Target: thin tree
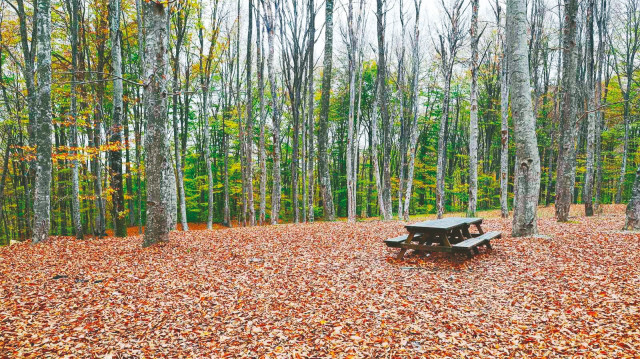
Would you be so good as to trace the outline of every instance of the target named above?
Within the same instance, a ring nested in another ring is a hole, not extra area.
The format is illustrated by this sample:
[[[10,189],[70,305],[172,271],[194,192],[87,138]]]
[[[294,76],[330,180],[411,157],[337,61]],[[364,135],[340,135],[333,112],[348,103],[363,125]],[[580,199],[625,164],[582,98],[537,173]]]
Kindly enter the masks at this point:
[[[472,10],[470,34],[471,40],[471,70],[470,111],[469,136],[469,198],[467,216],[472,217],[476,216],[478,181],[478,87],[477,83],[478,73],[478,44],[479,40],[478,27],[478,14],[479,0],[471,0],[471,6]]]
[[[511,104],[516,146],[514,209],[512,228],[513,237],[529,236],[537,233],[537,208],[540,186],[540,161],[537,146],[537,139],[535,129],[535,119],[532,108],[530,78],[528,62],[526,8],[524,1],[518,0],[507,0],[506,26],[507,34],[507,52],[509,56],[509,69]]]
[[[253,227],[256,223],[254,202],[253,199],[253,163],[252,159],[253,139],[253,110],[252,75],[252,50],[253,14],[253,0],[249,0],[248,28],[247,41],[246,66],[246,110],[247,118],[243,134],[244,144],[245,148],[244,152],[245,160],[245,190],[247,198],[248,216],[248,222]]]
[[[436,182],[436,203],[437,217],[442,218],[444,213],[445,205],[445,184],[447,141],[447,128],[451,87],[451,82],[454,66],[457,60],[457,54],[462,45],[464,38],[464,34],[462,28],[462,9],[464,4],[464,0],[454,0],[450,9],[445,5],[444,0],[442,0],[441,4],[446,16],[443,22],[444,35],[439,33],[439,47],[436,47],[441,63],[440,69],[444,78],[444,95],[443,99],[439,133]]]
[[[636,172],[635,179],[633,185],[631,198],[627,206],[626,213],[626,219],[624,227],[624,230],[640,230],[640,166]]]
[[[307,138],[307,151],[308,157],[307,172],[308,198],[308,221],[313,223],[315,214],[314,211],[314,158],[315,154],[314,149],[314,130],[315,126],[314,115],[314,58],[315,32],[315,13],[314,0],[308,0],[308,6],[309,20],[307,45],[308,57],[307,81],[308,89],[307,127],[308,131]]]
[[[51,185],[52,153],[52,144],[51,140],[52,128],[51,95],[51,7],[50,0],[39,0],[37,6],[36,20],[37,34],[37,107],[38,113],[34,134],[36,149],[36,169],[34,203],[33,243],[43,242],[48,238],[50,229]]]
[[[329,112],[332,71],[333,43],[333,0],[325,0],[325,41],[321,98],[321,106],[318,125],[318,173],[321,193],[323,201],[324,219],[328,221],[335,221],[335,213],[330,175],[328,149],[329,119]]]
[[[377,34],[378,54],[377,72],[378,80],[378,104],[382,121],[382,179],[381,183],[382,197],[384,205],[381,209],[382,216],[384,220],[392,220],[391,183],[391,162],[390,164],[392,143],[391,132],[392,128],[388,105],[387,75],[385,34],[386,0],[377,0],[376,5]]]
[[[594,24],[595,0],[588,0],[587,5],[587,29],[585,34],[587,38],[586,55],[587,66],[586,81],[588,94],[587,113],[587,140],[586,151],[587,153],[585,179],[583,197],[586,216],[593,216],[593,189],[595,169],[594,167],[595,157],[597,117],[596,108],[598,105],[596,98],[596,94],[594,53]]]
[[[109,8],[110,22],[111,48],[113,87],[112,123],[110,131],[110,144],[115,147],[109,153],[111,177],[114,227],[115,227],[115,237],[126,237],[127,235],[123,184],[122,163],[122,152],[121,147],[123,143],[122,138],[123,116],[123,90],[122,69],[121,46],[120,17],[120,0],[110,0]]]

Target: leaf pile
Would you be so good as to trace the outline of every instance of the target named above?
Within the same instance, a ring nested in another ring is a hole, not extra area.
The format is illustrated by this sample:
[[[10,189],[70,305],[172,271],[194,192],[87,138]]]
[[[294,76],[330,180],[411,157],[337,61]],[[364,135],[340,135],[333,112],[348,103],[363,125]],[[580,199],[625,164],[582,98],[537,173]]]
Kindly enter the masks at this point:
[[[254,357],[279,358],[326,357],[571,357],[640,357],[640,234],[620,232],[624,219],[623,206],[609,207],[602,216],[583,218],[576,207],[571,223],[557,224],[552,217],[553,208],[542,209],[539,230],[545,237],[510,239],[510,219],[488,218],[483,229],[503,231],[503,239],[494,240],[494,250],[469,259],[461,255],[434,254],[429,256],[408,255],[403,262],[393,259],[397,250],[386,248],[382,240],[405,232],[401,222],[364,221],[353,225],[342,222],[288,225],[174,233],[167,245],[141,249],[141,237],[81,241],[62,237],[41,245],[22,244],[0,249],[0,357],[130,357]]]

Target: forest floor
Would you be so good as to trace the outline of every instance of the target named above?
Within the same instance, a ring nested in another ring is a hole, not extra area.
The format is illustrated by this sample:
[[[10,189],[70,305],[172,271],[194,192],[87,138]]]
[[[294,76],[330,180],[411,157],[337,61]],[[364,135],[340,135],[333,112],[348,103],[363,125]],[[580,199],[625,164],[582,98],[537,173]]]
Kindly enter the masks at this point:
[[[503,238],[493,241],[494,249],[469,259],[462,255],[407,256],[403,262],[393,259],[397,249],[386,248],[382,240],[405,232],[401,222],[364,221],[353,225],[342,222],[272,226],[172,233],[170,242],[143,250],[140,237],[80,241],[61,237],[40,245],[21,244],[0,248],[0,357],[199,357],[266,357],[270,358],[337,357],[399,358],[404,357],[640,357],[640,234],[619,231],[624,221],[624,206],[607,206],[601,216],[583,218],[582,207],[575,206],[571,222],[558,225],[553,218],[553,207],[540,209],[539,232],[545,236],[516,239],[509,237],[511,220],[497,218],[498,211],[480,214],[487,217],[483,229],[503,231]]]

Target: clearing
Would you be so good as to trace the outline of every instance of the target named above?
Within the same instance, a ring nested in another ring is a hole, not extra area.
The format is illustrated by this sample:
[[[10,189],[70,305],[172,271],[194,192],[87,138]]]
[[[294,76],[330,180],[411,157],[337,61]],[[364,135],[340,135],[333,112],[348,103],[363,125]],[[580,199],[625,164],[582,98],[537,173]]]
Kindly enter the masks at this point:
[[[352,225],[342,222],[225,229],[172,234],[170,243],[142,250],[140,237],[80,241],[62,237],[41,245],[22,244],[0,248],[0,357],[118,357],[239,357],[292,358],[301,357],[555,357],[640,357],[640,234],[619,231],[624,221],[624,206],[606,206],[604,214],[589,218],[582,217],[582,207],[575,207],[571,223],[559,224],[552,218],[553,208],[540,208],[539,230],[544,236],[522,239],[509,238],[511,219],[497,219],[498,211],[480,213],[485,230],[502,231],[503,237],[492,242],[494,250],[468,259],[465,255],[433,254],[422,258],[409,253],[403,262],[393,259],[398,250],[383,245],[383,240],[406,232],[401,222],[365,221]]]

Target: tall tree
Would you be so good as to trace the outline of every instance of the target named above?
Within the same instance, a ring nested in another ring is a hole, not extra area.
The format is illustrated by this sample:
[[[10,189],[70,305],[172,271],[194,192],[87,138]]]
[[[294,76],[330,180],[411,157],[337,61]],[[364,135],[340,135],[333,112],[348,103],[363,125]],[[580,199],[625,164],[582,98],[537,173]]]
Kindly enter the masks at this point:
[[[78,72],[79,40],[79,36],[80,0],[66,0],[67,10],[70,16],[70,37],[72,61],[72,75],[70,97],[70,102],[71,124],[69,133],[72,158],[72,196],[71,200],[72,208],[72,220],[76,238],[80,239],[84,239],[84,230],[82,224],[80,202],[79,175],[79,169],[80,163],[78,160],[78,140],[77,123],[79,116],[77,103],[78,93],[78,86],[77,84],[79,76]]]
[[[444,80],[444,94],[440,124],[438,144],[438,153],[436,183],[436,203],[437,217],[442,218],[444,213],[445,205],[445,184],[447,141],[447,126],[449,114],[449,106],[453,69],[456,62],[457,54],[461,46],[464,39],[464,34],[462,28],[462,8],[464,4],[464,0],[455,0],[449,9],[443,0],[441,3],[445,13],[446,17],[443,21],[444,34],[439,34],[439,46],[437,49],[441,63],[440,67]]]
[[[243,134],[245,150],[244,149],[245,163],[245,190],[247,198],[248,215],[249,217],[248,223],[253,226],[255,223],[255,210],[253,198],[253,163],[252,159],[253,139],[253,97],[251,80],[252,78],[252,50],[253,12],[253,0],[249,0],[248,28],[247,41],[246,66],[246,113],[247,117],[245,127]]]
[[[478,181],[478,87],[477,83],[478,73],[478,44],[480,36],[478,33],[478,14],[479,0],[471,0],[471,6],[472,10],[470,34],[471,38],[471,75],[470,112],[469,135],[469,200],[467,214],[470,218],[476,216]]]
[[[110,158],[110,163],[113,209],[113,215],[115,231],[115,236],[120,237],[127,237],[127,231],[123,185],[122,162],[122,152],[121,148],[123,144],[122,132],[123,122],[123,90],[122,69],[121,46],[120,17],[120,0],[110,0],[109,8],[110,22],[111,49],[113,87],[113,104],[112,121],[109,141],[114,148],[109,152]]]
[[[403,210],[403,220],[409,221],[409,209],[412,193],[417,145],[419,133],[418,124],[418,95],[419,89],[418,84],[420,59],[419,58],[419,25],[420,21],[419,17],[422,0],[414,0],[415,13],[416,13],[414,28],[414,32],[412,62],[412,70],[411,99],[413,120],[409,132],[410,143],[409,150],[408,171],[406,181],[406,189]]]
[[[586,82],[588,94],[587,113],[587,140],[586,151],[587,153],[585,179],[583,197],[586,216],[593,216],[593,189],[595,169],[594,167],[595,159],[597,110],[598,102],[595,97],[597,93],[595,81],[594,44],[594,22],[595,0],[588,0],[587,5],[587,27],[586,31],[587,43],[585,56],[587,64]]]
[[[537,139],[535,129],[536,123],[532,108],[530,78],[528,62],[526,8],[524,1],[518,0],[508,0],[506,18],[508,63],[510,83],[511,105],[516,147],[515,185],[514,208],[512,230],[512,235],[516,237],[523,236],[529,236],[537,233],[537,208],[540,186],[540,161],[537,146]]]
[[[314,130],[315,126],[314,103],[314,59],[315,31],[315,13],[314,0],[308,0],[309,23],[307,44],[308,58],[307,80],[308,90],[308,102],[307,127],[308,131],[307,138],[307,150],[308,154],[307,175],[307,182],[309,190],[308,197],[308,221],[313,223],[315,214],[314,211],[314,158],[315,154],[314,149]]]
[[[259,185],[260,189],[260,210],[258,223],[261,225],[265,223],[266,213],[266,193],[267,177],[265,133],[266,119],[264,83],[264,69],[265,63],[263,34],[263,30],[261,26],[261,20],[260,6],[256,6],[256,28],[258,32],[256,37],[257,43],[257,56],[258,66],[257,71],[259,98],[259,125],[260,131],[258,149],[258,159],[260,171],[260,181]]]
[[[563,222],[568,220],[570,206],[572,202],[575,182],[576,156],[576,139],[580,121],[576,121],[577,99],[576,83],[577,71],[576,34],[576,19],[578,7],[577,0],[564,0],[564,7],[563,52],[561,92],[562,90],[562,106],[560,122],[561,129],[560,134],[557,166],[556,199],[555,208],[557,220]]]
[[[378,80],[378,102],[382,124],[382,179],[381,183],[382,197],[384,204],[384,208],[381,208],[383,220],[392,220],[391,181],[391,165],[390,161],[391,157],[392,140],[391,135],[392,128],[388,105],[387,75],[385,34],[386,0],[377,0],[376,5],[377,34],[378,54],[377,72]]]
[[[501,8],[496,0],[496,21],[499,27],[500,45],[502,50],[502,54],[500,60],[500,103],[501,113],[500,160],[500,200],[501,214],[502,218],[508,218],[509,214],[508,197],[509,165],[509,151],[508,147],[509,139],[509,126],[508,122],[509,108],[509,71],[508,67],[509,63],[506,52],[506,45],[505,36],[506,26],[501,26]]]
[[[333,44],[333,12],[334,0],[325,0],[325,41],[322,84],[321,97],[321,106],[318,125],[318,172],[320,188],[323,201],[324,219],[328,221],[335,221],[335,213],[330,175],[328,149],[329,131],[329,116],[332,70]]]
[[[48,238],[51,225],[50,215],[51,201],[52,140],[51,142],[52,128],[51,95],[51,5],[50,0],[39,0],[37,6],[36,24],[37,32],[37,105],[38,114],[34,131],[36,150],[36,171],[34,201],[33,243],[38,243],[44,241]]]
[[[167,4],[162,2],[149,1],[144,3],[145,43],[145,60],[143,84],[144,92],[145,113],[147,121],[147,127],[145,135],[146,166],[147,216],[143,246],[148,246],[158,242],[168,241],[171,228],[171,195],[170,191],[171,183],[170,174],[171,162],[168,146],[168,130],[167,126],[168,116],[167,90],[168,72],[168,39],[169,23],[167,13]]]

